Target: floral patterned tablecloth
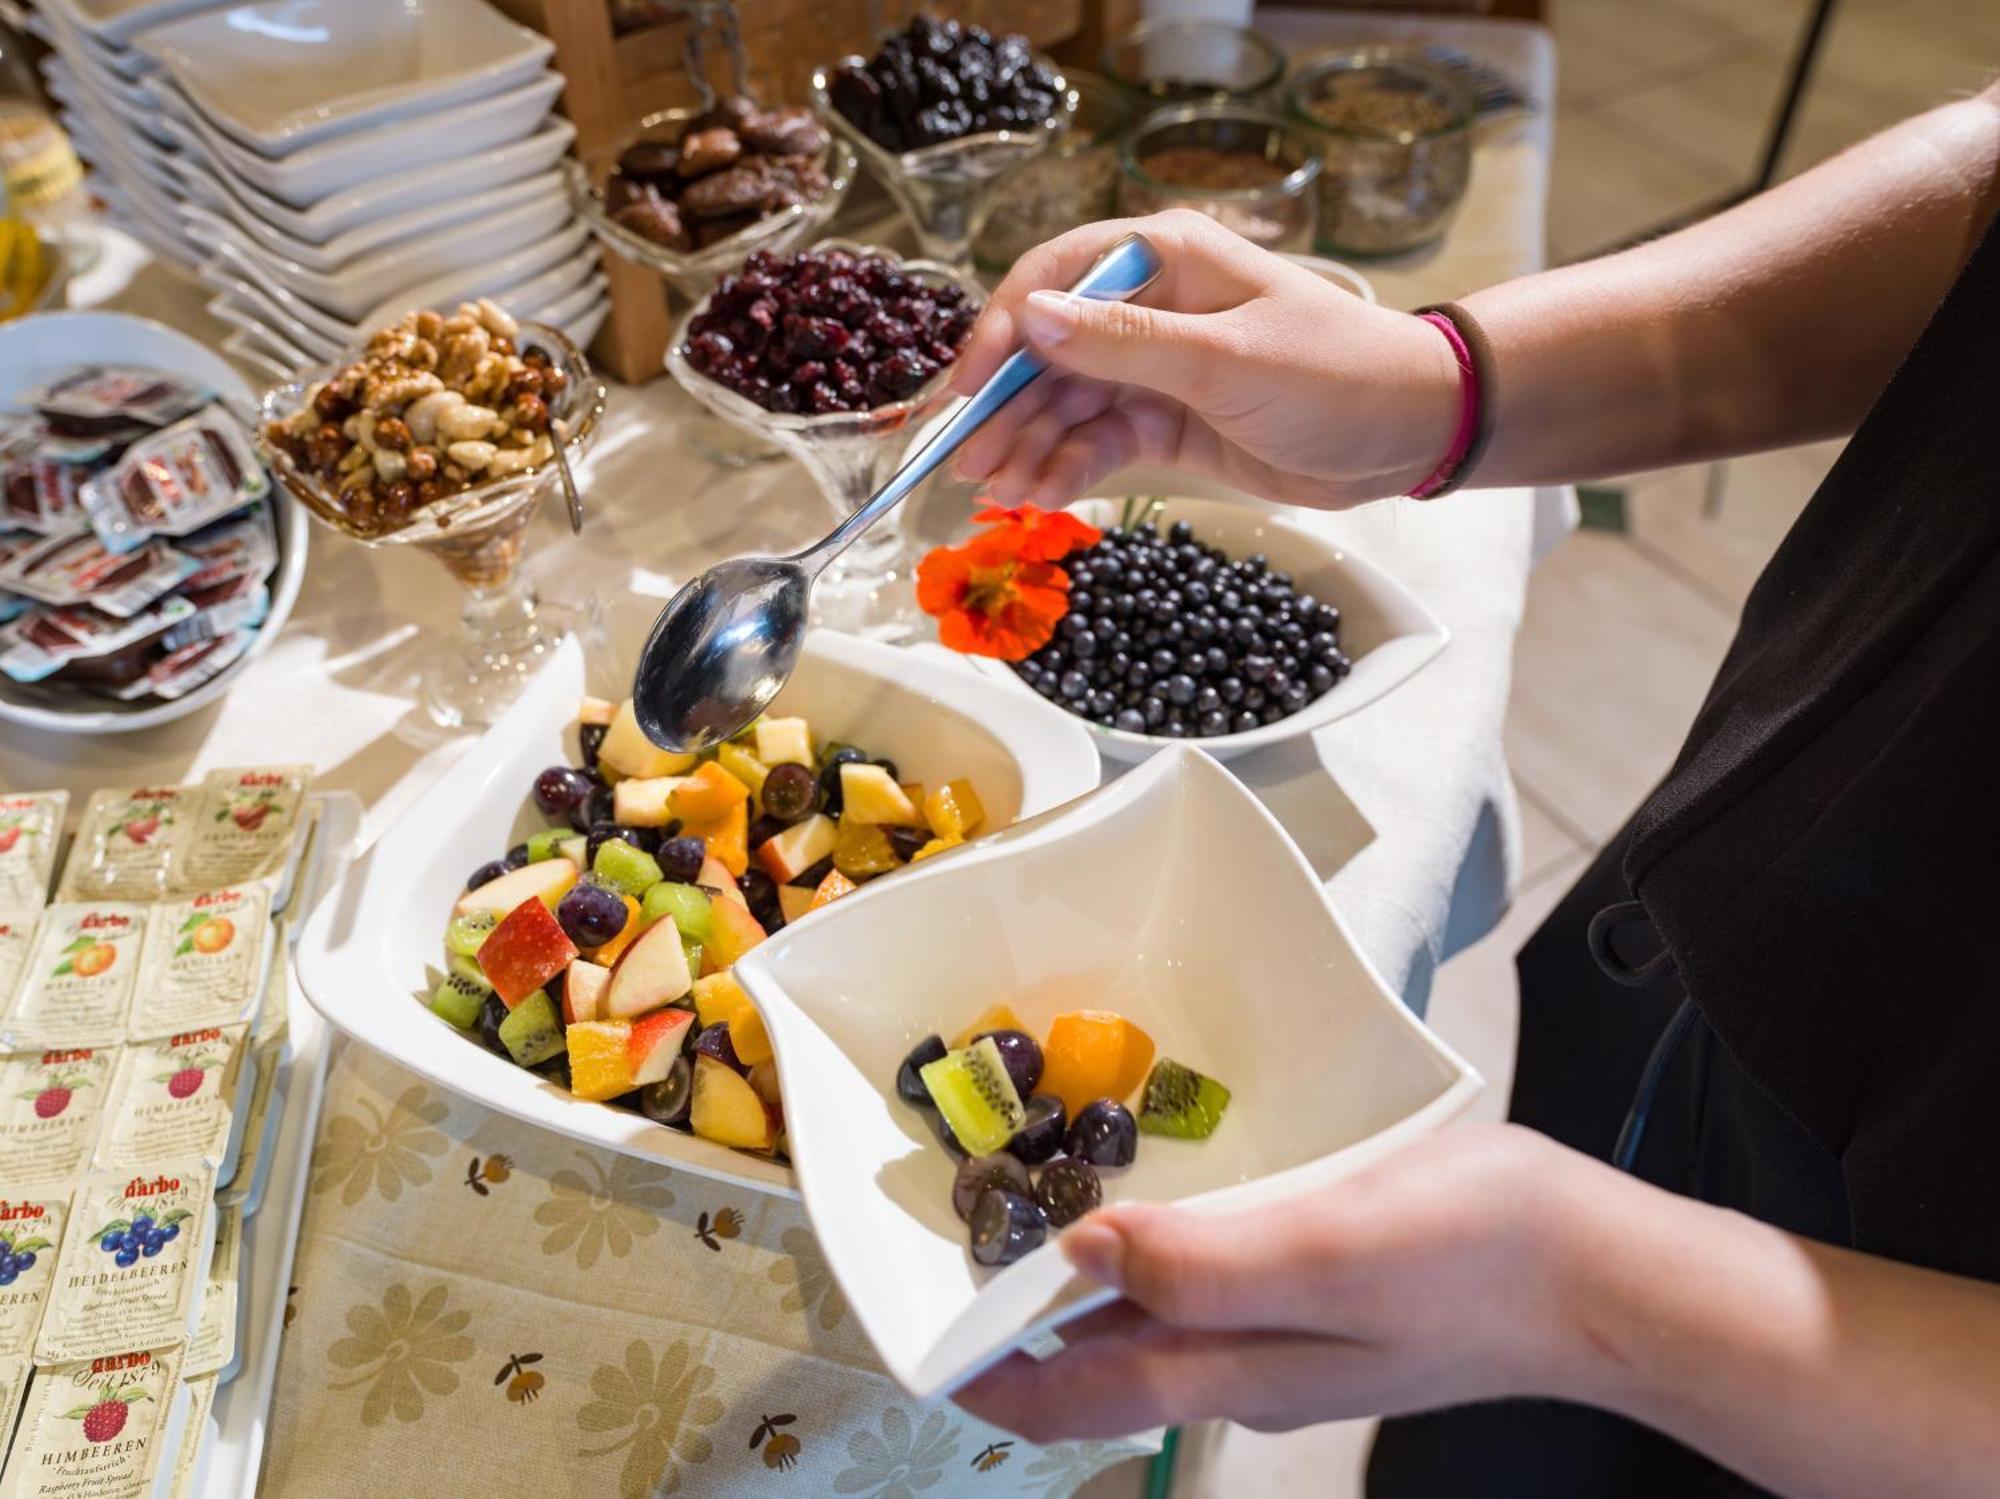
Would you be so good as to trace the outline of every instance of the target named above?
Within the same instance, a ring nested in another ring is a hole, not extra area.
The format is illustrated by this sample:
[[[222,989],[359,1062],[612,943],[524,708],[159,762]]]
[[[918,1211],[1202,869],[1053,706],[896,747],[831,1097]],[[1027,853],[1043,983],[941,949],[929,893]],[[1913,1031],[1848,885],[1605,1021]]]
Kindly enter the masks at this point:
[[[423,1493],[429,1499],[492,1499],[496,1496],[856,1496],[860,1499],[1059,1498],[1157,1443],[1086,1443],[1034,1448],[949,1406],[920,1407],[884,1375],[818,1252],[799,1205],[576,1144],[433,1088],[364,1047],[338,1049],[329,1076],[292,1283],[262,1489],[267,1495]]]

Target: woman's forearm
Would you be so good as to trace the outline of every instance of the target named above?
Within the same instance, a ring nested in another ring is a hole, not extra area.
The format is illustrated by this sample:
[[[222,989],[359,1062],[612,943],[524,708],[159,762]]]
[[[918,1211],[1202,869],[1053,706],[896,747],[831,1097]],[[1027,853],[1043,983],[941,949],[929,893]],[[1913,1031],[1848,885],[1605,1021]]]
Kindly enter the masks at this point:
[[[1615,1409],[1675,1436],[1788,1499],[1967,1499],[1994,1494],[2000,1457],[2000,1287],[1810,1243],[1754,1220],[1624,1180],[1605,1179],[1590,1210],[1591,1234],[1577,1249],[1579,1351],[1559,1393]]]
[[[1496,367],[1495,434],[1475,481],[1482,485],[1570,480],[1704,459],[1847,433],[1859,422],[1949,287],[2000,202],[2000,86],[1904,123],[1729,212],[1630,251],[1500,285],[1464,299],[1493,343]]]

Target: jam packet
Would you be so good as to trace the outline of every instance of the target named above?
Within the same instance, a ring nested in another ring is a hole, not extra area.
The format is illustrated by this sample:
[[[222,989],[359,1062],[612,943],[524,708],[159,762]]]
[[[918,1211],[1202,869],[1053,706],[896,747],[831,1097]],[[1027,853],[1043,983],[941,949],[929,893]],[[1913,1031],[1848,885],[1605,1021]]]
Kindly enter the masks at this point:
[[[258,636],[255,629],[244,629],[211,639],[204,639],[183,645],[150,664],[143,675],[112,690],[112,697],[129,702],[148,695],[175,702],[207,683],[241,659]]]
[[[9,1182],[66,1181],[86,1171],[104,1109],[110,1100],[118,1055],[116,1048],[68,1048],[0,1057],[0,1179]]]
[[[162,1162],[201,1159],[210,1173],[222,1163],[230,1138],[244,1055],[245,1026],[205,1028],[125,1047],[113,1087],[111,1104],[93,1158],[97,1169],[110,1171],[149,1168]]]
[[[64,866],[58,897],[65,900],[109,899],[151,901],[162,897],[174,842],[182,833],[198,793],[192,788],[160,784],[126,789],[102,788],[91,795]]]
[[[289,925],[284,917],[274,917],[269,939],[276,958],[270,966],[257,1014],[252,1023],[252,1041],[254,1045],[284,1045],[289,1041],[290,977],[286,956],[289,951]]]
[[[31,1352],[54,1276],[54,1268],[68,1206],[68,1187],[0,1193],[0,1356],[27,1356]],[[1,1442],[7,1428],[0,1427]]]
[[[54,538],[13,558],[0,572],[0,588],[58,608],[86,604],[117,618],[129,618],[177,588],[202,565],[195,559],[157,540],[127,554],[112,553],[95,535],[87,531]]]
[[[68,802],[67,790],[26,793],[0,793],[0,917],[15,919],[38,912],[46,901]]]
[[[228,1378],[238,1360],[241,1302],[240,1291],[243,1215],[240,1206],[217,1204],[211,1256],[194,1332],[188,1346],[182,1369],[188,1377],[219,1373]]]
[[[14,1432],[29,1380],[32,1364],[29,1356],[0,1356],[0,1431],[7,1434],[7,1438],[0,1438],[0,1469],[5,1469],[5,1442]]]
[[[36,915],[30,914],[20,918],[0,918],[0,1012],[4,1012],[6,1000],[11,996],[26,962],[32,943]]]
[[[61,462],[42,453],[16,460],[4,472],[4,515],[8,524],[47,537],[79,531],[87,522],[81,494],[90,470],[73,463]]]
[[[17,1047],[114,1045],[122,1038],[133,992],[147,917],[147,908],[130,903],[96,902],[55,905],[45,911],[3,1029],[8,1043]]]
[[[170,889],[181,894],[273,878],[285,884],[299,842],[297,835],[312,772],[310,766],[216,769],[204,780],[202,799],[191,825],[189,838],[177,851],[177,861],[170,872]]]
[[[84,365],[21,394],[19,403],[35,410],[51,430],[71,434],[124,431],[133,427],[160,428],[178,420],[212,400],[210,391],[158,370],[110,365]]]
[[[0,1485],[0,1499],[140,1499],[150,1493],[176,1403],[179,1357],[177,1348],[128,1350],[36,1369]]]
[[[0,671],[19,683],[42,681],[60,674],[70,679],[120,682],[147,674],[147,655],[173,627],[197,615],[197,605],[183,596],[173,596],[130,618],[117,618],[88,607],[37,609],[0,630]]]
[[[223,1166],[226,1177],[218,1173],[217,1205],[240,1207],[245,1217],[253,1216],[260,1203],[262,1185],[257,1176],[281,1115],[274,1115],[271,1106],[282,1067],[282,1044],[257,1043],[253,1036],[244,1065],[251,1081],[238,1087],[237,1151]]]
[[[207,1449],[208,1425],[220,1380],[214,1375],[184,1377],[181,1386],[188,1399],[185,1422],[173,1459],[172,1472],[165,1499],[197,1499],[202,1492],[203,1457]]]
[[[210,891],[153,908],[140,954],[136,996],[126,1033],[133,1038],[152,1038],[173,1032],[247,1022],[258,1008],[266,975],[269,892],[255,884]]]
[[[113,552],[127,553],[157,535],[181,536],[200,529],[269,493],[269,479],[240,424],[221,405],[211,405],[187,420],[134,442],[116,462],[84,483],[77,499],[100,541]]]
[[[35,1360],[42,1365],[98,1357],[135,1344],[156,1348],[182,1345],[190,1334],[206,1261],[211,1179],[205,1164],[191,1160],[134,1172],[106,1172],[84,1178],[75,1190],[58,1260],[56,1279],[36,1344]]]

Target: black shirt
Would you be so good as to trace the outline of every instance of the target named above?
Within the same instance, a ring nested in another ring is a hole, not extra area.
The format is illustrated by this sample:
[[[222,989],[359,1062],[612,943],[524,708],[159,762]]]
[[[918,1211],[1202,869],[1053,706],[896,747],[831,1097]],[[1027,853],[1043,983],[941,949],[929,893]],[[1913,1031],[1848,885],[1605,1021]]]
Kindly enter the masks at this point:
[[[2000,226],[1994,227],[1750,593],[1737,636],[1672,771],[1519,955],[1523,1020],[1512,1117],[1607,1159],[1646,1057],[1683,996],[1698,1006],[1699,1023],[1667,1075],[1634,1169],[1651,1182],[1833,1244],[1954,1273],[2000,1282],[2000,977],[1984,948],[2000,924]],[[1612,1415],[1554,1402],[1504,1402],[1386,1423],[1369,1468],[1371,1498],[1675,1499],[1764,1492],[1669,1439]],[[1641,991],[1612,984],[1586,953],[1583,928],[1601,907],[1636,896],[1673,959],[1672,970]]]

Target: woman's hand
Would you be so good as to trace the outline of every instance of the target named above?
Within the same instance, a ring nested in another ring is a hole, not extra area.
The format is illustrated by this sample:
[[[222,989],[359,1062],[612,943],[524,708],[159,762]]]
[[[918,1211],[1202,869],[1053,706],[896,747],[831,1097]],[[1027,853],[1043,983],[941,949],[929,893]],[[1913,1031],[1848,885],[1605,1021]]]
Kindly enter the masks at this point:
[[[962,392],[974,391],[1024,339],[1055,366],[965,443],[955,466],[962,477],[984,482],[1001,503],[1063,504],[1115,469],[1133,462],[1161,463],[1194,472],[1272,499],[1331,508],[1405,492],[1422,481],[1444,454],[1456,424],[1460,377],[1450,345],[1438,330],[1409,315],[1375,307],[1189,210],[1081,227],[1024,255],[989,301],[961,357],[953,385]],[[1161,250],[1166,269],[1136,303],[1073,299],[1061,291],[1118,238],[1137,228]]]

